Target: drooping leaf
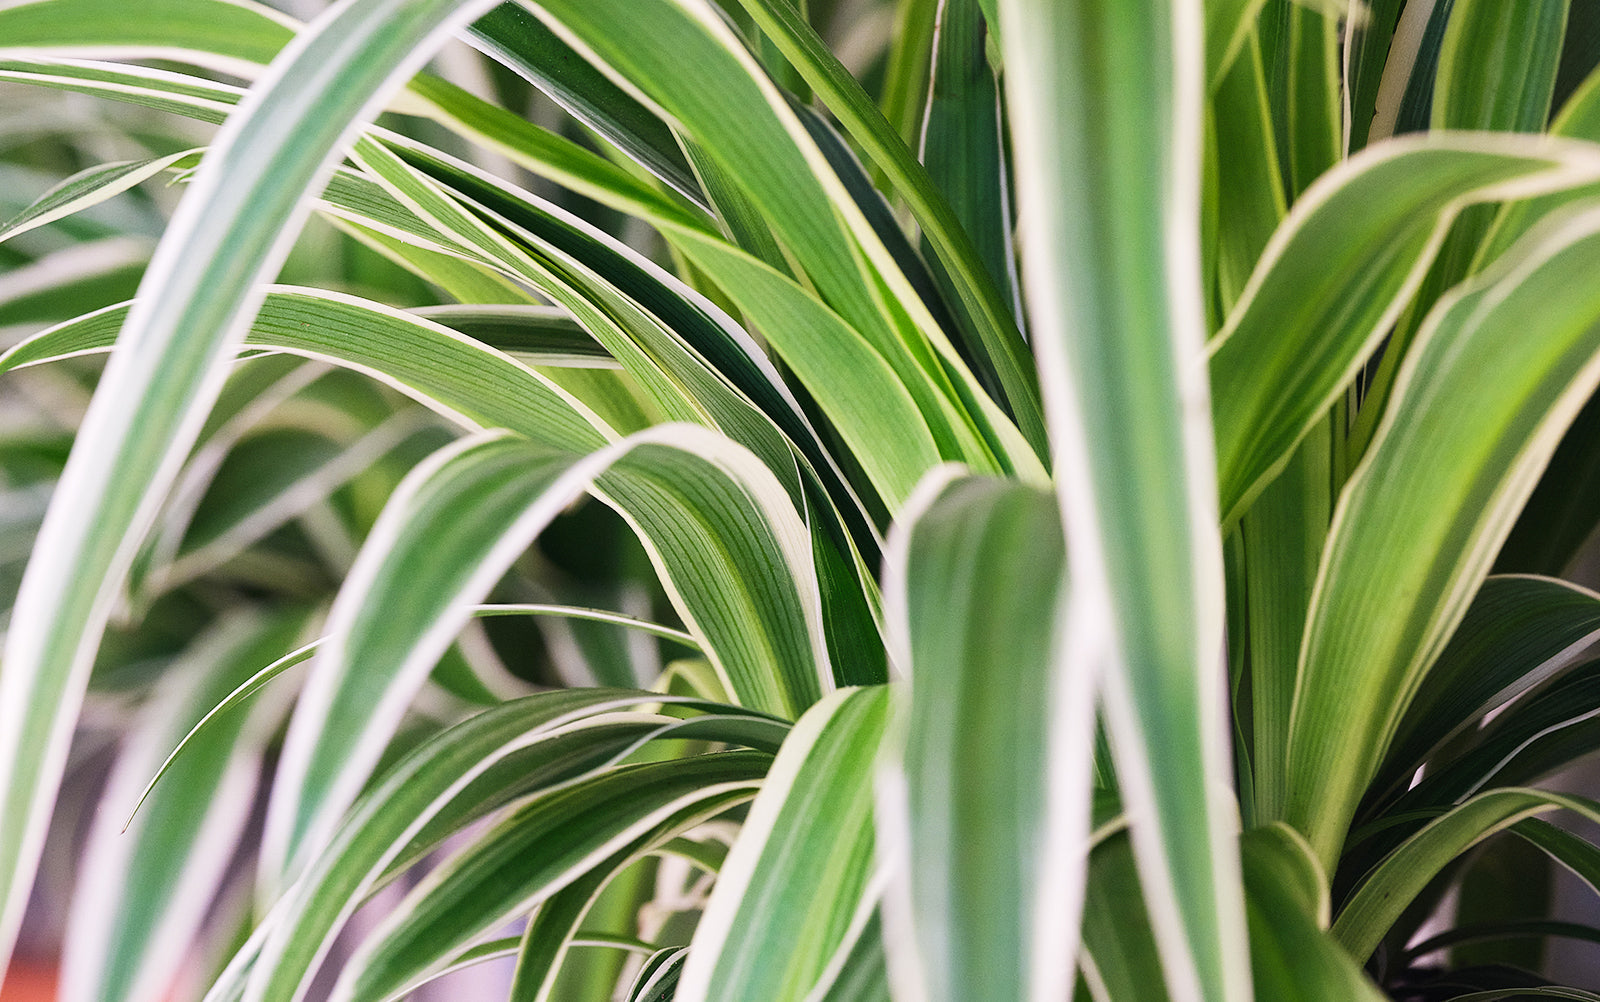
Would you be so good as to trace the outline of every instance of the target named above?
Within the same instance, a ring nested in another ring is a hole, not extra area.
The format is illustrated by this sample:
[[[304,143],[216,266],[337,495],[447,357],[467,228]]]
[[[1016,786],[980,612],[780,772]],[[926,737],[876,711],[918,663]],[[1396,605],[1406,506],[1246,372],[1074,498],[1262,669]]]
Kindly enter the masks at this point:
[[[1288,460],[1292,447],[1325,413],[1354,377],[1418,287],[1455,214],[1467,203],[1570,187],[1600,179],[1600,163],[1590,148],[1519,137],[1441,137],[1405,138],[1373,147],[1329,172],[1299,199],[1284,225],[1274,235],[1232,314],[1210,345],[1219,486],[1225,521],[1237,517],[1266,481]]]
[[[122,349],[108,365],[74,448],[20,592],[0,678],[0,786],[6,790],[0,821],[0,956],[10,955],[95,647],[137,542],[224,380],[227,364],[263,295],[256,287],[287,255],[289,241],[310,211],[308,192],[317,190],[353,130],[458,26],[488,2],[362,0],[332,10],[296,40],[216,137],[141,284],[142,296],[123,330]],[[130,20],[117,14],[79,21],[74,29]],[[4,12],[24,17],[52,5],[12,6]]]

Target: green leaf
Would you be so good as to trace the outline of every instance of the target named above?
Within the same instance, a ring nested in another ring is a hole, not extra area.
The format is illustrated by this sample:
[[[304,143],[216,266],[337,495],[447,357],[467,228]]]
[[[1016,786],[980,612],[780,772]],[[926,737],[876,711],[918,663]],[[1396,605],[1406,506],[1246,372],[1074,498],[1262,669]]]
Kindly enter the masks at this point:
[[[1286,796],[1286,757],[1302,636],[1334,503],[1330,474],[1333,433],[1331,423],[1320,425],[1305,438],[1279,476],[1267,486],[1240,522],[1246,587],[1243,604],[1246,618],[1244,633],[1248,640],[1249,715],[1253,809],[1261,817],[1277,817]]]
[[[286,739],[265,836],[266,867],[291,876],[303,867],[305,854],[318,852],[376,764],[413,696],[477,603],[556,514],[595,484],[641,535],[690,631],[699,637],[727,687],[743,704],[794,717],[832,683],[816,611],[819,603],[803,527],[776,478],[748,453],[702,429],[666,424],[582,458],[548,451],[501,433],[486,433],[442,450],[412,472],[386,505],[330,613],[328,646],[311,673]]]
[[[473,44],[544,91],[573,116],[690,200],[704,206],[704,198],[670,128],[657,113],[592,65],[570,43],[517,3],[502,3],[474,22],[466,36]]]
[[[576,366],[619,367],[611,355],[565,312],[555,307],[504,304],[470,305],[447,304],[442,306],[417,308],[411,313],[448,327],[490,347],[521,358],[528,363],[546,366],[568,364]]]
[[[1267,78],[1284,177],[1290,202],[1297,200],[1314,181],[1344,157],[1341,61],[1342,26],[1333,10],[1314,10],[1299,0],[1269,0],[1263,10],[1260,31],[1265,57]],[[1382,3],[1366,3],[1369,18],[1378,16],[1375,9]]]
[[[750,256],[712,237],[679,236],[677,245],[691,261],[721,282],[734,303],[750,318],[818,402],[866,472],[892,515],[902,507],[920,477],[943,458],[983,463],[983,454],[968,450],[955,429],[961,419],[930,383],[920,381],[927,391],[918,394],[890,367],[889,363],[840,318],[794,282]],[[883,428],[897,429],[894,436],[883,436]],[[927,418],[925,407],[937,408]]]
[[[1419,685],[1461,617],[1562,431],[1600,378],[1600,298],[1584,279],[1600,246],[1600,215],[1590,213],[1560,218],[1527,239],[1491,273],[1453,293],[1430,314],[1407,361],[1378,437],[1342,496],[1325,554],[1303,644],[1288,756],[1290,795],[1284,818],[1305,833],[1326,866],[1336,859],[1350,818]],[[1417,482],[1431,485],[1426,495],[1414,490]]]
[[[604,445],[609,436],[602,422],[575,399],[523,364],[438,324],[412,314],[337,293],[289,287],[270,287],[243,345],[264,347],[338,364],[370,375],[413,397],[465,428],[503,427],[559,450],[587,451]],[[38,334],[0,356],[0,372],[111,348],[130,311],[126,304],[91,313]]]
[[[1101,1002],[1166,1002],[1171,996],[1163,980],[1161,956],[1152,936],[1152,928],[1134,858],[1134,852],[1127,832],[1119,829],[1094,846],[1089,859],[1087,890],[1083,919],[1081,965],[1093,997]]]
[[[1509,4],[1489,0],[1454,0],[1440,53],[1432,105],[1432,128],[1438,129],[1540,132],[1548,121],[1570,0],[1530,0]]]
[[[545,17],[584,43],[607,66],[631,80],[680,123],[728,175],[743,185],[826,304],[871,342],[904,379],[916,369],[941,386],[1000,469],[1036,478],[1040,472],[1031,446],[976,380],[944,331],[940,329],[811,140],[804,127],[731,30],[705,4],[655,0],[644,4],[629,0],[551,0],[540,5]]]
[[[254,287],[282,263],[298,224],[311,211],[307,191],[316,191],[358,123],[431,54],[433,47],[488,0],[361,0],[334,9],[300,36],[271,68],[215,140],[144,278],[138,300],[84,422],[20,591],[0,677],[0,789],[0,956],[10,955],[87,676],[114,595],[129,567],[136,545],[224,381],[228,364],[263,294]],[[74,9],[78,29],[128,20],[121,9],[87,21]],[[27,5],[2,12],[24,17],[46,5]],[[40,42],[49,40],[59,23],[42,31]]]
[[[689,952],[683,948],[667,948],[654,953],[640,970],[626,996],[626,1002],[673,1002]]]
[[[1243,894],[1239,880],[1222,686],[1223,574],[1205,373],[1200,224],[1204,68],[1199,5],[1188,3],[1105,4],[1086,0],[1007,0],[1002,34],[1016,167],[1030,326],[1039,358],[1072,568],[1072,624],[1085,632],[1066,640],[1061,671],[1089,672],[1105,661],[1104,707],[1119,782],[1134,822],[1133,839],[1169,990],[1177,1002],[1249,997]]]
[[[920,159],[963,231],[971,238],[975,251],[994,286],[1012,300],[1017,298],[1016,264],[1011,237],[1013,210],[1009,196],[1002,113],[998,83],[987,57],[988,33],[979,0],[949,0],[939,4],[930,90],[921,138]]]
[[[931,478],[919,497],[926,506],[890,538],[886,603],[899,666],[910,678],[910,693],[900,696],[906,742],[881,781],[886,805],[879,836],[886,855],[911,861],[899,923],[916,941],[904,965],[921,998],[936,1002],[984,998],[1054,997],[1070,985],[1074,965],[1069,943],[1083,896],[1081,877],[1052,858],[1056,848],[1087,840],[1093,733],[1087,679],[1056,678],[1055,619],[1067,591],[1059,512],[1052,497],[1016,483],[977,479],[947,481]]]
[[[521,937],[515,952],[517,961],[508,1002],[548,1002],[556,988],[559,975],[579,932],[578,928],[612,877],[634,860],[630,852],[624,851],[613,855],[549,897],[537,907]]]
[[[1214,91],[1234,66],[1237,58],[1246,45],[1265,0],[1214,0],[1205,4],[1205,80]]]
[[[104,164],[86,169],[61,182],[44,194],[20,214],[0,226],[0,241],[55,221],[104,201],[170,168],[182,165],[196,156],[198,150],[187,150],[160,158]]]
[[[1432,669],[1427,674],[1396,730],[1393,744],[1372,786],[1380,792],[1409,781],[1430,751],[1477,723],[1488,713],[1549,680],[1587,650],[1600,633],[1600,595],[1566,582],[1529,576],[1490,577],[1483,584]]]
[[[966,219],[941,197],[940,189],[852,76],[832,54],[795,5],[784,0],[741,0],[742,6],[806,80],[907,205],[939,264],[934,273],[948,290],[963,347],[988,392],[1004,404],[1034,449],[1044,452],[1045,434],[1032,358],[1026,350],[1002,284],[986,266],[993,263],[963,226]],[[988,74],[981,47],[974,53],[969,34],[966,58],[972,72]],[[947,25],[942,36],[936,32],[936,44],[951,45],[950,6],[942,12]],[[977,11],[961,12],[957,2],[956,14],[971,32]],[[925,126],[938,138],[937,112],[931,105]],[[935,77],[930,86],[930,103],[940,96],[936,54]],[[991,215],[984,220],[985,228],[1010,224]],[[998,157],[999,150],[991,148],[989,157]]]
[[[479,98],[437,77],[422,75],[412,81],[409,93],[432,104],[436,120],[502,153],[529,170],[604,204],[660,223],[691,228],[706,226],[700,213],[642,181],[602,157],[557,134],[534,126],[522,117]],[[478,38],[488,22],[514,16],[519,22],[536,21],[506,4],[475,24],[473,31]],[[593,89],[586,93],[593,100]]]
[[[1264,249],[1287,211],[1279,157],[1268,98],[1260,40],[1253,30],[1245,36],[1243,49],[1230,70],[1221,78],[1211,100],[1210,141],[1216,145],[1218,174],[1217,211],[1224,223],[1219,226],[1216,271],[1223,310],[1232,310]]]
[[[1368,0],[1366,7],[1367,17],[1351,21],[1349,29],[1351,36],[1345,80],[1350,118],[1349,149],[1353,153],[1363,148],[1376,138],[1368,135],[1375,115],[1378,97],[1399,16],[1405,0]]]
[[[513,810],[487,832],[430,872],[343,966],[330,997],[337,1001],[384,997],[446,963],[463,948],[536,905],[543,906],[531,929],[542,927],[557,892],[598,882],[627,860],[753,797],[772,759],[760,752],[734,751],[694,756],[674,761],[623,766],[592,775]]]
[[[1600,727],[1600,665],[1590,662],[1560,676],[1547,686],[1508,706],[1483,728],[1465,748],[1448,757],[1441,755],[1420,782],[1397,798],[1387,810],[1394,813],[1448,806],[1486,787],[1501,785],[1524,785],[1542,778],[1593,750]]]
[[[1278,824],[1249,831],[1242,839],[1241,850],[1250,921],[1252,969],[1257,997],[1287,1002],[1382,1002],[1388,997],[1364,974],[1359,963],[1326,933],[1329,909],[1326,879],[1306,842],[1288,826]]]
[[[65,950],[63,997],[86,1002],[162,999],[192,949],[215,895],[229,872],[233,855],[253,807],[255,785],[270,736],[286,710],[283,700],[261,705],[254,714],[233,716],[225,725],[209,729],[129,831],[123,831],[122,813],[165,750],[247,673],[295,638],[305,627],[305,614],[266,616],[245,612],[222,616],[169,671],[143,707],[115,767],[88,844],[80,886],[96,890],[75,896]]]
[[[650,714],[619,712],[650,704],[677,704],[714,716],[732,708],[655,694],[591,689],[541,693],[494,707],[436,736],[384,773],[356,804],[326,848],[283,897],[261,927],[260,956],[251,962],[242,950],[234,962],[251,967],[248,997],[254,1002],[292,996],[326,953],[335,935],[369,893],[423,857],[447,835],[522,798],[569,783],[625,758],[648,739],[685,733],[686,721]],[[701,731],[700,737],[744,742],[757,718],[746,716],[732,719],[723,733]]]
[[[1407,138],[1372,147],[1326,174],[1300,200],[1269,243],[1237,306],[1210,345],[1219,488],[1226,523],[1236,519],[1289,457],[1295,444],[1321,418],[1357,373],[1418,288],[1455,215],[1468,203],[1528,195],[1595,181],[1600,167],[1590,147],[1527,138],[1481,135]]]
[[[756,1002],[802,1002],[820,978],[847,934],[850,921],[867,889],[874,864],[872,816],[874,760],[887,716],[888,692],[882,686],[841,691],[816,704],[797,724],[777,757],[721,872],[692,941],[677,994],[677,1002]]]
[[[1447,863],[1488,836],[1508,828],[1522,820],[1556,808],[1567,808],[1591,820],[1600,820],[1600,804],[1578,797],[1529,789],[1507,788],[1485,792],[1444,814],[1411,837],[1366,875],[1344,906],[1333,926],[1333,935],[1355,958],[1367,958],[1402,911]]]
[[[12,4],[0,11],[0,54],[7,56],[38,54],[60,55],[71,54],[95,57],[162,56],[191,59],[204,55],[207,66],[253,78],[274,59],[301,26],[298,22],[266,5],[245,0],[151,0],[140,5],[139,18],[127,17],[127,7],[112,0],[43,0],[33,3]]]

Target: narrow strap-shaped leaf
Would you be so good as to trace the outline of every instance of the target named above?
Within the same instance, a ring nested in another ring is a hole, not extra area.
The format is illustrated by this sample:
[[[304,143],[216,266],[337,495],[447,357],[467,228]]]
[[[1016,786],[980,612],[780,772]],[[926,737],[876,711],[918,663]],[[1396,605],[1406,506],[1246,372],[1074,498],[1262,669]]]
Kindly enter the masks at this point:
[[[211,124],[221,124],[243,95],[243,89],[168,70],[83,59],[53,57],[27,60],[19,59],[0,59],[0,79],[82,93],[167,112]]]
[[[448,305],[419,308],[410,312],[460,332],[497,350],[532,359],[539,365],[567,364],[601,367],[617,367],[618,363],[579,325],[558,308],[533,305],[492,304],[480,305]]]
[[[1215,90],[1230,71],[1246,45],[1265,0],[1219,0],[1205,4],[1205,31],[1206,81],[1211,89]]]
[[[1233,309],[1265,247],[1287,211],[1279,151],[1277,147],[1260,42],[1254,30],[1244,37],[1242,50],[1229,71],[1221,79],[1211,99],[1211,137],[1217,148],[1217,211],[1224,222],[1219,226],[1216,267],[1218,292],[1224,311]]]
[[[1223,718],[1223,572],[1204,353],[1200,210],[1204,75],[1202,5],[1188,0],[1128,4],[1079,0],[1009,0],[1001,5],[1007,90],[1015,149],[1027,299],[1051,428],[1054,464],[1071,560],[1072,596],[1084,634],[1066,638],[1063,671],[1089,671],[1105,644],[1104,703],[1116,769],[1131,817],[1140,870],[1170,992],[1177,1002],[1249,997],[1249,969],[1230,774]]]
[[[979,0],[943,0],[938,6],[933,70],[920,147],[920,158],[966,234],[994,285],[1011,299],[1016,298],[1016,265],[1011,236],[1013,215],[1008,182],[999,87],[987,54],[989,36]]]
[[[150,55],[192,59],[201,54],[213,68],[254,77],[294,35],[299,23],[266,5],[245,0],[154,0],[141,4],[139,18],[127,17],[127,8],[112,0],[45,0],[33,3],[8,4],[0,13],[0,52],[23,54],[41,52],[107,56]]]
[[[1406,363],[1379,436],[1342,496],[1320,571],[1301,654],[1288,758],[1290,794],[1285,818],[1307,835],[1326,866],[1335,860],[1357,802],[1393,738],[1401,716],[1465,609],[1564,428],[1600,379],[1600,294],[1584,280],[1600,247],[1600,213],[1563,217],[1522,243],[1496,271],[1451,295],[1431,312]],[[1418,481],[1431,484],[1425,497],[1413,489]]]
[[[1004,293],[1005,284],[985,267],[989,261],[962,225],[962,216],[939,194],[939,188],[853,77],[835,57],[795,5],[784,0],[741,0],[742,5],[769,39],[773,40],[879,170],[889,178],[893,190],[904,198],[941,267],[935,274],[948,285],[960,335],[966,339],[966,350],[981,361],[977,370],[991,393],[1004,402],[1035,449],[1044,449],[1044,430],[1033,366]],[[980,44],[977,52],[967,49],[966,64],[975,72],[988,73]],[[976,10],[956,13],[970,32],[976,25]],[[944,36],[936,35],[936,44],[947,44],[952,26],[946,8]],[[935,79],[929,101],[939,98]],[[1006,223],[988,220],[987,226]]]
[[[1265,488],[1241,521],[1246,581],[1244,604],[1247,613],[1253,808],[1263,817],[1277,817],[1286,795],[1286,758],[1301,639],[1334,503],[1329,475],[1334,430],[1324,423],[1306,437],[1280,475]]]
[[[591,65],[568,42],[516,3],[502,3],[474,22],[467,36],[475,45],[541,89],[577,119],[616,146],[684,196],[704,206],[704,200],[691,169],[678,146],[671,127],[633,95]]]
[[[500,352],[427,319],[372,302],[327,291],[290,287],[271,287],[243,343],[325,360],[374,376],[467,428],[506,428],[552,448],[583,452],[602,446],[612,435],[596,415],[544,377]],[[125,305],[94,312],[36,335],[0,357],[0,372],[111,348],[130,310]]]
[[[1364,974],[1359,963],[1326,933],[1328,914],[1326,880],[1305,842],[1291,829],[1281,824],[1253,830],[1243,837],[1241,851],[1250,918],[1252,969],[1257,997],[1282,1002],[1380,1002],[1388,997]]]
[[[602,157],[557,134],[538,127],[510,111],[483,100],[437,77],[419,75],[410,85],[410,93],[431,103],[439,121],[504,153],[523,166],[598,201],[652,220],[669,221],[675,226],[704,227],[704,218],[678,200],[667,196]],[[511,5],[507,4],[489,17],[502,16]]]
[[[1431,129],[1535,133],[1542,131],[1548,118],[1569,0],[1537,0],[1509,5],[1473,0],[1453,0],[1449,8],[1449,19],[1440,46],[1438,69],[1431,100]],[[1417,327],[1440,296],[1489,260],[1485,255],[1485,238],[1497,218],[1494,208],[1484,205],[1467,206],[1453,223],[1416,294],[1416,302],[1389,338],[1383,362],[1364,392],[1362,420],[1352,436],[1355,456],[1365,449],[1378,416],[1382,414],[1400,364]]]
[[[272,661],[241,682],[223,698],[215,702],[208,710],[174,746],[160,766],[154,772],[134,804],[132,813],[136,813],[150,793],[176,761],[202,733],[207,731],[215,719],[256,694],[266,684],[297,665],[309,660],[322,642],[320,638]],[[523,615],[568,617],[634,628],[692,647],[697,646],[697,640],[687,633],[620,614],[606,611],[554,605],[484,605],[472,610],[475,617]]]
[[[642,851],[755,796],[772,758],[761,752],[737,751],[699,755],[679,760],[618,767],[584,779],[517,809],[432,871],[344,965],[330,997],[338,1002],[384,996],[446,962],[462,948],[567,887],[596,883]]]
[[[20,214],[0,226],[0,241],[55,221],[104,201],[168,169],[194,158],[199,151],[189,150],[154,159],[106,164],[89,168],[63,181],[43,195]]]
[[[692,633],[707,638],[706,649],[731,692],[748,705],[794,717],[820,694],[826,658],[818,615],[820,607],[804,529],[775,478],[748,453],[698,428],[667,425],[583,458],[544,450],[500,433],[489,433],[441,450],[407,477],[379,518],[329,615],[329,640],[314,666],[292,722],[276,782],[265,842],[267,866],[292,874],[303,866],[303,854],[318,851],[365,782],[417,690],[478,602],[555,515],[596,484],[638,530]]]
[[[923,380],[927,391],[915,395],[872,346],[861,339],[843,320],[789,279],[746,254],[715,239],[680,236],[677,243],[689,259],[720,280],[739,309],[755,322],[774,349],[794,370],[848,444],[892,514],[899,510],[922,475],[944,458],[982,463],[985,458],[953,433],[960,419],[947,400]],[[945,433],[937,442],[929,423]],[[884,428],[897,429],[891,438],[881,434]],[[924,417],[927,407],[935,408],[932,416]]]
[[[1101,1002],[1168,1002],[1170,995],[1163,978],[1161,957],[1152,936],[1150,917],[1145,905],[1128,832],[1122,829],[1101,840],[1091,851],[1088,867],[1088,886],[1082,926],[1082,955],[1079,960],[1085,979],[1092,983],[1091,997]]]
[[[1600,804],[1580,797],[1529,789],[1508,788],[1485,792],[1443,815],[1410,838],[1372,870],[1352,895],[1334,923],[1332,934],[1353,956],[1365,959],[1401,913],[1448,862],[1485,838],[1526,818],[1558,808],[1566,808],[1592,821],[1600,821]]]
[[[1291,203],[1344,156],[1343,111],[1341,100],[1341,63],[1338,43],[1344,31],[1333,9],[1314,9],[1299,0],[1269,0],[1262,12],[1261,38],[1285,185]],[[1376,5],[1369,3],[1366,8],[1371,12]]]
[[[610,879],[632,860],[632,854],[624,850],[589,870],[540,904],[528,922],[514,955],[518,958],[507,1002],[549,1002],[565,961],[578,934],[578,927]]]
[[[144,602],[213,571],[284,525],[326,500],[328,496],[410,442],[423,449],[447,439],[448,433],[423,410],[411,409],[402,411],[342,448],[335,446],[324,454],[314,438],[287,429],[280,434],[263,434],[245,442],[218,476],[235,478],[219,482],[201,505],[172,553],[152,550],[152,564],[138,575],[134,591]],[[269,476],[233,474],[255,463],[272,472]]]
[[[358,124],[427,59],[453,28],[487,5],[488,0],[354,0],[331,10],[290,44],[216,137],[141,283],[141,293],[83,424],[20,592],[0,678],[0,787],[0,956],[9,956],[95,648],[135,548],[225,378],[228,363],[263,295],[255,286],[280,265],[316,190]],[[129,20],[108,12],[104,22]]]
[[[887,715],[888,691],[882,686],[839,691],[816,705],[799,721],[778,756],[724,865],[694,937],[676,997],[677,1002],[802,1002],[832,958],[868,885],[873,860],[872,789],[874,762]]]
[[[1454,216],[1469,202],[1522,196],[1600,180],[1600,160],[1589,147],[1520,137],[1444,136],[1396,140],[1371,149],[1332,170],[1306,192],[1273,237],[1226,325],[1210,344],[1219,487],[1225,521],[1232,521],[1287,459],[1293,446],[1328,410],[1416,291]]]
[[[794,465],[777,430],[667,330],[634,299],[581,262],[573,262],[568,250],[527,233],[527,249],[517,246],[512,235],[502,233],[460,204],[454,197],[381,144],[366,139],[356,145],[358,158],[373,171],[385,191],[427,226],[436,229],[447,239],[531,284],[572,313],[623,364],[671,419],[705,424],[723,431],[766,459],[770,468],[787,473]],[[619,242],[599,237],[594,229],[548,211],[530,213],[542,221],[564,222],[572,238],[613,259],[622,258],[638,267],[639,255],[619,250]]]
[[[1058,509],[1050,496],[1010,481],[968,479],[922,488],[931,505],[898,528],[889,548],[887,611],[910,659],[899,666],[910,678],[910,692],[902,695],[905,742],[880,784],[890,804],[879,826],[884,853],[909,862],[900,924],[916,944],[897,965],[928,1002],[986,998],[1047,998],[1069,985],[1075,963],[1069,944],[1083,896],[1082,876],[1053,861],[1067,846],[1087,843],[1093,731],[1088,680],[1057,677],[1055,621],[1065,595],[1065,553]],[[992,597],[1004,591],[1012,600],[997,604]]]
[[[1344,49],[1346,106],[1348,119],[1345,147],[1353,154],[1369,144],[1369,133],[1376,109],[1378,95],[1395,30],[1404,0],[1368,0],[1366,7],[1367,16],[1354,21],[1348,26]]]
[[[66,939],[62,999],[78,1002],[152,1002],[163,997],[192,946],[217,890],[223,882],[252,807],[255,782],[268,739],[287,707],[267,705],[254,715],[238,715],[209,732],[151,802],[132,831],[122,831],[122,813],[164,750],[245,675],[296,638],[305,625],[304,613],[270,616],[242,613],[223,617],[193,646],[153,692],[116,766],[92,833]]]
[[[1600,636],[1600,595],[1567,582],[1528,576],[1503,576],[1486,579],[1398,725],[1393,745],[1373,785],[1385,790],[1410,779],[1427,752],[1483,718],[1486,713],[1539,685],[1572,662]]]
[[[1511,785],[1526,785],[1539,780],[1587,753],[1594,745],[1595,734],[1600,733],[1600,667],[1592,662],[1571,670],[1542,689],[1509,706],[1488,723],[1468,747],[1451,757],[1437,756],[1423,779],[1384,808],[1387,814],[1445,807],[1488,787]]]
[[[826,163],[800,121],[733,32],[703,0],[543,0],[541,16],[582,42],[603,62],[632,81],[682,125],[762,209],[777,236],[794,255],[822,299],[898,368],[905,356],[956,401],[1003,469],[1035,478],[1040,473],[1032,447],[972,374]]]
[[[693,700],[620,690],[586,689],[544,693],[502,704],[435,736],[383,774],[354,806],[331,842],[269,914],[250,974],[251,991],[258,997],[295,988],[327,952],[334,937],[367,894],[466,825],[517,800],[614,764],[654,735],[671,736],[684,722],[656,715],[622,712],[653,703],[682,704],[712,715],[729,709]]]
[[[639,972],[626,997],[626,1002],[673,1002],[688,955],[686,948],[666,948],[653,954]]]
[[[1376,107],[1366,140],[1368,146],[1381,139],[1426,129],[1430,118],[1434,86],[1440,53],[1455,0],[1427,0],[1421,3],[1409,3],[1402,6],[1389,51],[1384,61],[1381,83],[1376,96]]]
[[[1432,105],[1432,127],[1436,129],[1487,129],[1520,132],[1540,132],[1548,121],[1570,0],[1527,0],[1511,4],[1487,0],[1454,0],[1440,54]]]

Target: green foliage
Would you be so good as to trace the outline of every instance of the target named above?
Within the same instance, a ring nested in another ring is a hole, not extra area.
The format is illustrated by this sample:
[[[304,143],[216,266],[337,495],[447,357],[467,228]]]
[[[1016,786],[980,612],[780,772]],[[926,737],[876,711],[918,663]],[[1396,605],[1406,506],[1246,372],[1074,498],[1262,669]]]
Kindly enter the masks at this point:
[[[1593,998],[1542,968],[1545,942],[1600,934],[1542,911],[1554,862],[1600,893],[1600,847],[1537,816],[1559,809],[1600,821],[1600,804],[1536,784],[1600,747],[1600,597],[1591,591],[1600,375],[1600,7],[1589,2],[1210,0],[342,0],[307,24],[254,0],[22,0],[0,11],[0,605],[0,970],[17,942],[30,893],[83,863],[60,939],[68,1002],[152,1002],[179,984],[212,1001],[395,1000],[497,961],[511,1000],[861,1002]],[[85,790],[69,761],[114,747],[105,790]],[[86,800],[98,812],[81,846],[61,833]],[[1514,891],[1519,912],[1498,922],[1489,901]]]

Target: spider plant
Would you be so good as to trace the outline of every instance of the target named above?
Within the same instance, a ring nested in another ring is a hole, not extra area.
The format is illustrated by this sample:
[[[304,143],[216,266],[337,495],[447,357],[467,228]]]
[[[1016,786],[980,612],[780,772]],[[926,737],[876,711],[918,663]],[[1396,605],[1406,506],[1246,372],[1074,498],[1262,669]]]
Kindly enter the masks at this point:
[[[1598,748],[1600,597],[1579,583],[1600,493],[1591,398],[1600,382],[1600,9],[1586,0],[919,0],[856,4],[771,0],[341,0],[306,21],[248,0],[27,0],[0,4],[0,78],[42,112],[3,154],[20,177],[70,174],[0,228],[3,378],[23,415],[0,442],[7,536],[27,551],[0,661],[0,960],[16,940],[68,771],[100,745],[117,745],[62,941],[65,999],[163,999],[181,972],[207,1000],[397,999],[490,958],[513,958],[513,1000],[1266,1000],[1600,998],[1557,980],[1545,946],[1600,933],[1549,911],[1555,865],[1600,892],[1600,847],[1541,816],[1600,818],[1600,802],[1534,785]],[[92,132],[50,114],[69,100],[100,115]]]

